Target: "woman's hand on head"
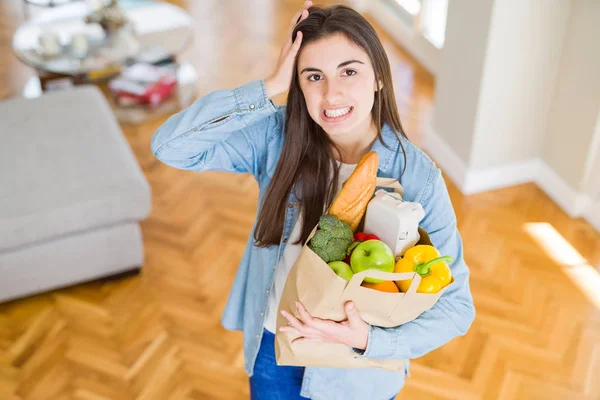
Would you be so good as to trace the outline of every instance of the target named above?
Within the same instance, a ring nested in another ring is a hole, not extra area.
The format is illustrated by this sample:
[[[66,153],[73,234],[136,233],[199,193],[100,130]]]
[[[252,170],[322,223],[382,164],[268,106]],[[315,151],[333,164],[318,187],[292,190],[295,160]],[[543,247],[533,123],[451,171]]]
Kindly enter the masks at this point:
[[[297,24],[309,16],[308,8],[312,6],[312,1],[306,1],[298,12],[293,16],[287,35],[286,40],[281,50],[277,64],[273,73],[265,81],[268,98],[272,98],[288,90],[291,82],[294,66],[295,58],[300,48],[302,40],[302,32],[298,32],[294,41],[292,44],[292,33]]]
[[[325,320],[313,317],[309,314],[300,302],[296,302],[298,313],[302,321],[299,320],[290,313],[284,310],[281,311],[282,315],[289,321],[289,326],[284,326],[280,327],[280,331],[293,333],[300,336],[294,340],[293,343],[304,341],[337,343],[342,344],[359,349],[365,350],[367,345],[368,339],[369,326],[360,316],[352,301],[345,303],[345,309],[348,319],[339,323],[329,320]]]

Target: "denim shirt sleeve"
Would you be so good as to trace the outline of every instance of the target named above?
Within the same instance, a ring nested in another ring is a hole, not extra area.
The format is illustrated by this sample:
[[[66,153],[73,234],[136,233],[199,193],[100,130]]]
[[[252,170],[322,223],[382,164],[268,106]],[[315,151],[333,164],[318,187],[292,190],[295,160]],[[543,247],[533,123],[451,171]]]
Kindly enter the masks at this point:
[[[250,172],[257,178],[260,173],[268,143],[281,129],[277,119],[268,117],[275,115],[277,109],[267,96],[264,80],[256,80],[232,90],[217,90],[198,99],[186,109],[170,117],[154,134],[151,141],[152,152],[163,163],[179,169],[199,171],[211,170],[243,173]]]
[[[468,331],[475,317],[475,310],[469,284],[469,270],[463,258],[463,249],[461,237],[457,227],[456,217],[441,171],[433,164],[422,197],[422,205],[425,211],[425,217],[421,222],[421,226],[428,231],[432,242],[439,250],[441,255],[450,255],[454,260],[450,266],[454,279],[453,285],[447,289],[434,306],[414,320],[397,327],[387,328],[369,326],[367,347],[364,352],[357,351],[359,357],[376,358],[411,359],[420,357]]]

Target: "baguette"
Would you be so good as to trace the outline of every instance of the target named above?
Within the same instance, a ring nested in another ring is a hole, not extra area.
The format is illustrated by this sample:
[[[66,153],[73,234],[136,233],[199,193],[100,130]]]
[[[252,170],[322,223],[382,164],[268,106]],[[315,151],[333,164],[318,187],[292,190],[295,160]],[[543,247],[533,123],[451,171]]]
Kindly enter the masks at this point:
[[[335,216],[349,224],[354,233],[358,227],[366,211],[367,206],[375,191],[379,159],[378,153],[371,151],[363,156],[348,179],[346,180],[341,189],[328,210],[328,213]]]

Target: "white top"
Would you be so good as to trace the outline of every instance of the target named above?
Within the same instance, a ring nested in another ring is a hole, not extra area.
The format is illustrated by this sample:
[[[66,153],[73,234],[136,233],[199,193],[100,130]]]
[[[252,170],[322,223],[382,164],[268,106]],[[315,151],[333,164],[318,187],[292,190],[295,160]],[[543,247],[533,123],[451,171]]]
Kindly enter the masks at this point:
[[[302,244],[293,244],[299,237],[301,233],[302,219],[302,214],[300,213],[297,220],[284,251],[275,270],[274,282],[269,294],[267,313],[265,317],[264,326],[270,332],[275,333],[278,308],[288,274],[298,257],[303,246]],[[336,194],[340,191],[343,184],[353,172],[357,164],[349,164],[339,163],[340,167],[338,183]]]

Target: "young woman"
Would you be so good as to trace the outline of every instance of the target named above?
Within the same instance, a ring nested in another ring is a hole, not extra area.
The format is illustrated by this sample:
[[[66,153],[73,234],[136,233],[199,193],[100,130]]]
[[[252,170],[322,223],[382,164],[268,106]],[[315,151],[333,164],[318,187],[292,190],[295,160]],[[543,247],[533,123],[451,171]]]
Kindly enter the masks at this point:
[[[154,135],[151,148],[157,159],[175,168],[198,171],[223,171],[252,174],[259,184],[259,207],[252,235],[247,244],[222,319],[224,328],[244,331],[245,368],[250,377],[251,399],[256,400],[279,399],[374,400],[394,398],[403,385],[409,359],[419,357],[469,330],[475,314],[468,281],[469,271],[464,262],[461,237],[457,229],[455,214],[441,172],[431,160],[404,136],[396,106],[389,63],[383,47],[373,28],[360,14],[345,6],[317,8],[307,1],[292,20],[289,34],[274,71],[267,79],[256,80],[232,90],[218,90],[198,99],[187,109],[169,118]],[[298,331],[302,339],[346,344],[354,349],[358,357],[405,359],[406,370],[401,374],[378,369],[347,369],[277,366],[274,353],[274,336],[278,304],[288,272],[294,263],[304,242],[362,156],[370,151],[377,151],[380,161],[378,176],[399,179],[404,188],[404,199],[421,203],[427,215],[420,223],[440,252],[453,257],[452,270],[455,281],[433,308],[411,322],[394,328],[372,327],[361,319],[359,310],[349,302],[346,306],[348,320],[340,323],[312,318],[300,304],[301,321],[282,311],[291,324],[283,329]],[[275,106],[270,99],[288,90],[287,106]]]

